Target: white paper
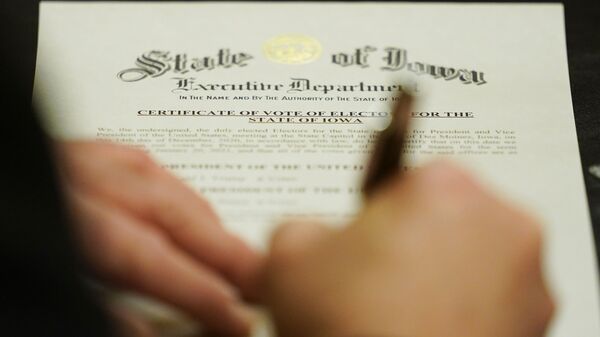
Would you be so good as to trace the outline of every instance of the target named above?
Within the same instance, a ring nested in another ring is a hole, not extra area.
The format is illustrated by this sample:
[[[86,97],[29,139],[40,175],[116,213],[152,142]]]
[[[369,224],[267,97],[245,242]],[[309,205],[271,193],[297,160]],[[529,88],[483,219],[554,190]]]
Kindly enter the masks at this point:
[[[50,130],[57,137],[110,139],[143,148],[210,199],[228,228],[262,248],[272,228],[285,216],[320,216],[339,225],[360,207],[357,189],[373,132],[384,127],[395,90],[386,90],[399,81],[419,93],[406,158],[410,169],[438,156],[450,157],[469,168],[492,189],[527,208],[545,223],[547,272],[560,306],[549,336],[600,336],[597,270],[571,104],[562,7],[558,5],[491,4],[410,4],[136,3],[42,3],[35,99],[42,108]]]

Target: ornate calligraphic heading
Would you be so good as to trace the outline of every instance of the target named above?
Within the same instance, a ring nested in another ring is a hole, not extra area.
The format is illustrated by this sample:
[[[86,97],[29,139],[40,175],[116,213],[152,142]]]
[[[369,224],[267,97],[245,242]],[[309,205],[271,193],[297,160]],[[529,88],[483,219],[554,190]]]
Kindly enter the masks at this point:
[[[405,49],[393,47],[386,47],[379,53],[377,48],[372,46],[357,48],[350,52],[341,52],[332,54],[330,60],[333,65],[345,68],[350,67],[368,68],[375,63],[381,71],[408,71],[420,76],[422,75],[429,76],[435,79],[449,81],[456,80],[466,85],[471,84],[482,85],[486,83],[483,72],[465,68],[435,65],[424,62],[409,60],[408,53]],[[227,48],[221,48],[214,55],[199,57],[192,57],[184,53],[172,53],[165,51],[154,50],[144,53],[135,60],[135,66],[118,72],[117,77],[121,80],[127,82],[134,82],[150,77],[158,77],[168,72],[179,74],[185,74],[191,72],[209,71],[222,68],[227,69],[247,66],[254,56],[244,52],[232,52]],[[374,61],[374,54],[380,54],[379,58]]]

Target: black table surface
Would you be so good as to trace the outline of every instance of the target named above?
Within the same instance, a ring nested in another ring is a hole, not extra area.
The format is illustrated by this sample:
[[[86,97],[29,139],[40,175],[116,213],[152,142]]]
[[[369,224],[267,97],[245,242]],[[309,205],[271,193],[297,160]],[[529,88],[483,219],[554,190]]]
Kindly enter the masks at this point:
[[[600,247],[600,179],[588,172],[591,165],[600,164],[600,0],[563,0],[565,12],[568,54],[572,95],[583,173],[585,180],[590,210],[596,243],[596,247]],[[13,1],[8,8],[3,9],[18,18],[21,26],[14,33],[15,38],[20,39],[19,30],[24,31],[37,29],[37,13],[31,10],[31,1]],[[33,38],[24,38],[19,43],[31,45],[33,52],[29,55],[23,55],[23,74],[28,75],[33,81],[33,74],[35,55],[35,34],[24,34]],[[527,1],[531,2],[553,2],[551,1]]]
[[[571,1],[565,4],[565,9],[568,53],[572,95],[583,172],[585,180],[596,245],[597,254],[600,258],[598,247],[600,247],[600,178],[593,176],[588,169],[593,165],[600,164],[600,1]]]

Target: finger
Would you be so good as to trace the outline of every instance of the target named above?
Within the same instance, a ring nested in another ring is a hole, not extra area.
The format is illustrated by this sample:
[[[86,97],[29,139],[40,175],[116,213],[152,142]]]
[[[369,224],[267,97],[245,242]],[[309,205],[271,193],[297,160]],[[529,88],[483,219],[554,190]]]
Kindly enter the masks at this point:
[[[209,328],[225,334],[244,335],[249,330],[250,318],[243,306],[237,299],[235,291],[219,276],[196,262],[171,244],[160,232],[132,217],[93,199],[79,196],[77,201],[96,222],[88,223],[81,236],[85,250],[91,258],[98,272],[114,282],[153,296],[179,307],[200,320]]]
[[[169,190],[174,196],[178,194],[188,202],[173,205],[163,193],[158,193],[155,199],[148,202],[156,204],[154,216],[163,224],[170,234],[177,242],[194,256],[202,260],[222,273],[227,278],[244,290],[251,290],[256,272],[262,263],[263,257],[259,252],[253,249],[237,236],[231,233],[224,228],[208,201],[166,170],[161,170],[155,186],[156,190]],[[204,225],[204,216],[207,212],[213,215],[207,221],[215,226]]]
[[[146,200],[150,206],[147,212],[153,220],[160,224],[174,241],[193,256],[219,272],[227,279],[240,288],[243,294],[251,298],[255,296],[256,275],[262,263],[262,256],[247,245],[239,238],[226,231],[214,217],[206,218],[207,209],[211,209],[206,201],[176,178],[166,172],[159,172],[149,188],[150,197]]]
[[[89,158],[78,157],[75,171],[88,171],[87,176],[81,178],[80,184],[90,193],[94,193],[139,216],[147,223],[159,225],[177,245],[186,250],[191,256],[213,268],[239,287],[245,295],[253,295],[255,287],[255,274],[261,263],[261,256],[250,248],[239,239],[224,230],[221,226],[219,220],[207,201],[202,198],[178,179],[157,165],[144,153],[121,146],[102,144],[97,147],[96,155],[107,158],[91,166]],[[90,144],[78,144],[79,149],[74,156],[81,156],[81,153],[91,152]]]

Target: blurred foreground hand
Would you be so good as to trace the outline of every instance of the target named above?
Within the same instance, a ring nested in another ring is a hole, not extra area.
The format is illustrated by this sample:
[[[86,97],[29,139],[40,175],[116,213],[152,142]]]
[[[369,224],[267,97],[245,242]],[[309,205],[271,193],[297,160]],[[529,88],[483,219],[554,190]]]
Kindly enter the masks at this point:
[[[275,234],[266,267],[263,287],[264,299],[272,311],[279,337],[532,337],[543,335],[553,313],[553,303],[542,278],[540,263],[541,227],[527,215],[492,196],[463,172],[449,164],[437,162],[391,183],[376,194],[353,224],[340,231],[328,230],[318,224],[302,223],[285,225]]]
[[[150,159],[144,152],[114,144],[95,142],[58,142],[59,163],[63,166],[67,194],[73,214],[77,237],[92,269],[103,280],[147,294],[180,308],[200,321],[210,330],[223,335],[241,336],[249,333],[250,317],[241,297],[252,298],[256,275],[261,264],[261,257],[237,238],[225,231],[208,203],[193,191]]]

